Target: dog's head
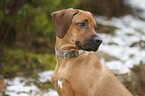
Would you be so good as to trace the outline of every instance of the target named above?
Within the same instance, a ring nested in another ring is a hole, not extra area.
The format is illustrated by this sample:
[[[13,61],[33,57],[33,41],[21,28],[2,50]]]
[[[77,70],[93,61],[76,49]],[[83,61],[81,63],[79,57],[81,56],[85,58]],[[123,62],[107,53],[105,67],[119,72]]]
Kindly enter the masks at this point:
[[[70,44],[74,44],[78,49],[89,51],[97,51],[99,47],[102,42],[102,41],[96,34],[96,30],[95,32],[96,27],[96,23],[93,16],[90,12],[86,11],[80,10],[69,8],[70,9],[59,10],[61,11],[54,12],[50,15],[52,15],[52,20],[54,28],[54,29],[58,38],[64,41],[69,41]]]

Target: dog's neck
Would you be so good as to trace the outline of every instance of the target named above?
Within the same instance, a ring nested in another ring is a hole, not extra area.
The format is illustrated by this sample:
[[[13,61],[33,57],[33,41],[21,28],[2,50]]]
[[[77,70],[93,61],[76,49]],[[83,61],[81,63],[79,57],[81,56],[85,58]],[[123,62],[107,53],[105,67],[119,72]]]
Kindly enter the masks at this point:
[[[77,48],[75,43],[67,40],[64,40],[66,38],[64,38],[62,43],[62,39],[61,39],[57,37],[56,40],[55,51],[56,55],[64,59],[68,59],[72,57],[76,57],[82,54],[83,53],[85,52],[82,50],[80,50]]]
[[[55,45],[55,49],[61,52],[68,53],[79,51],[79,50],[76,46],[76,44],[72,42],[71,44],[71,41],[67,40],[66,41],[58,38],[57,36],[56,40],[56,44],[58,45]],[[62,43],[62,41],[63,41],[63,42]],[[64,41],[65,41],[65,42],[64,43]]]
[[[66,46],[64,45],[59,47],[56,46],[55,49],[61,52],[67,53],[71,53],[74,52],[79,51],[77,48],[76,49],[74,45],[71,46],[67,45]],[[73,48],[73,46],[74,46],[74,47]]]

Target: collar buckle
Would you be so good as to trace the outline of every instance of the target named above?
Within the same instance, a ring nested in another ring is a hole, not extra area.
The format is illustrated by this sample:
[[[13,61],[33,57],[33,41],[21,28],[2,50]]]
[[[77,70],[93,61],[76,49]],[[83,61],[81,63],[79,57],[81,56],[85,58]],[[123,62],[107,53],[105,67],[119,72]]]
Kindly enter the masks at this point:
[[[65,59],[69,59],[70,57],[69,53],[64,53],[63,56]]]

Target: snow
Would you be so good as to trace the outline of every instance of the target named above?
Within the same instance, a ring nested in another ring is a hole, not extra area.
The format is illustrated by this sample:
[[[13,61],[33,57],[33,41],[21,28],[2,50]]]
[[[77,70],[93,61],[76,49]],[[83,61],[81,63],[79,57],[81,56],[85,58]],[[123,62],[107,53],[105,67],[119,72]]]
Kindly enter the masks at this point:
[[[33,81],[35,81],[35,79],[31,78],[17,77],[15,78],[10,80],[8,79],[5,80],[8,86],[6,87],[5,94],[9,95],[10,96],[58,96],[57,92],[55,90],[49,89],[48,88],[48,92],[41,92],[41,90],[39,90],[39,89],[36,85],[35,86],[33,82],[28,86],[27,84],[26,86],[26,82]],[[37,76],[40,76],[39,81],[43,83],[44,82],[50,81],[52,75],[54,71],[45,71],[37,74],[39,75]]]
[[[42,82],[47,82],[48,80],[51,81],[51,77],[54,71],[45,71],[41,73],[38,73],[38,74],[40,78],[38,79]]]
[[[139,8],[145,10],[145,0],[126,0],[126,4],[128,4],[132,6],[134,8]]]
[[[143,17],[141,18],[145,18],[145,5],[144,7],[145,3],[145,0],[125,0],[126,4],[131,5],[134,10],[142,10],[144,12],[138,12],[138,16]]]
[[[30,93],[33,95],[37,92],[41,91],[38,89],[40,88],[37,88],[32,82],[30,86],[25,85],[26,82],[29,81],[33,81],[33,79],[32,78],[28,79],[23,77],[17,77],[11,80],[6,79],[6,82],[8,85],[6,88],[5,94],[7,94],[11,96],[30,96],[29,92]],[[36,92],[33,91],[34,89],[35,91]]]
[[[129,69],[133,67],[133,65],[138,64],[142,61],[145,62],[145,59],[142,58],[145,58],[145,50],[144,50],[138,45],[139,46],[130,47],[134,42],[138,42],[142,40],[145,40],[145,26],[144,28],[145,22],[140,20],[137,18],[130,15],[126,15],[126,16],[119,18],[115,18],[115,17],[110,20],[109,20],[105,17],[96,16],[96,18],[95,18],[98,24],[99,23],[105,25],[114,26],[118,28],[115,31],[115,35],[112,35],[100,33],[99,35],[102,39],[103,40],[103,44],[100,46],[99,50],[107,53],[112,56],[119,58],[120,60],[115,61],[107,62],[103,60],[102,62],[110,69],[115,70],[119,70],[121,74],[122,73],[129,73],[130,71]],[[110,45],[109,46],[109,42],[113,42],[115,44]]]

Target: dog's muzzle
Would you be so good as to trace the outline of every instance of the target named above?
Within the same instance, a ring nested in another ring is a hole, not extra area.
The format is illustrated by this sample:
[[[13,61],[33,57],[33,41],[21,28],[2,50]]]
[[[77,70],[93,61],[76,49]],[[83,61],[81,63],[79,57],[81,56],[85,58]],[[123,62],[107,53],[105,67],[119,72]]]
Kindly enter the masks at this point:
[[[99,47],[102,42],[102,41],[99,37],[95,36],[93,36],[90,38],[85,40],[85,42],[83,45],[80,41],[76,41],[76,45],[78,49],[89,51],[97,51]]]

